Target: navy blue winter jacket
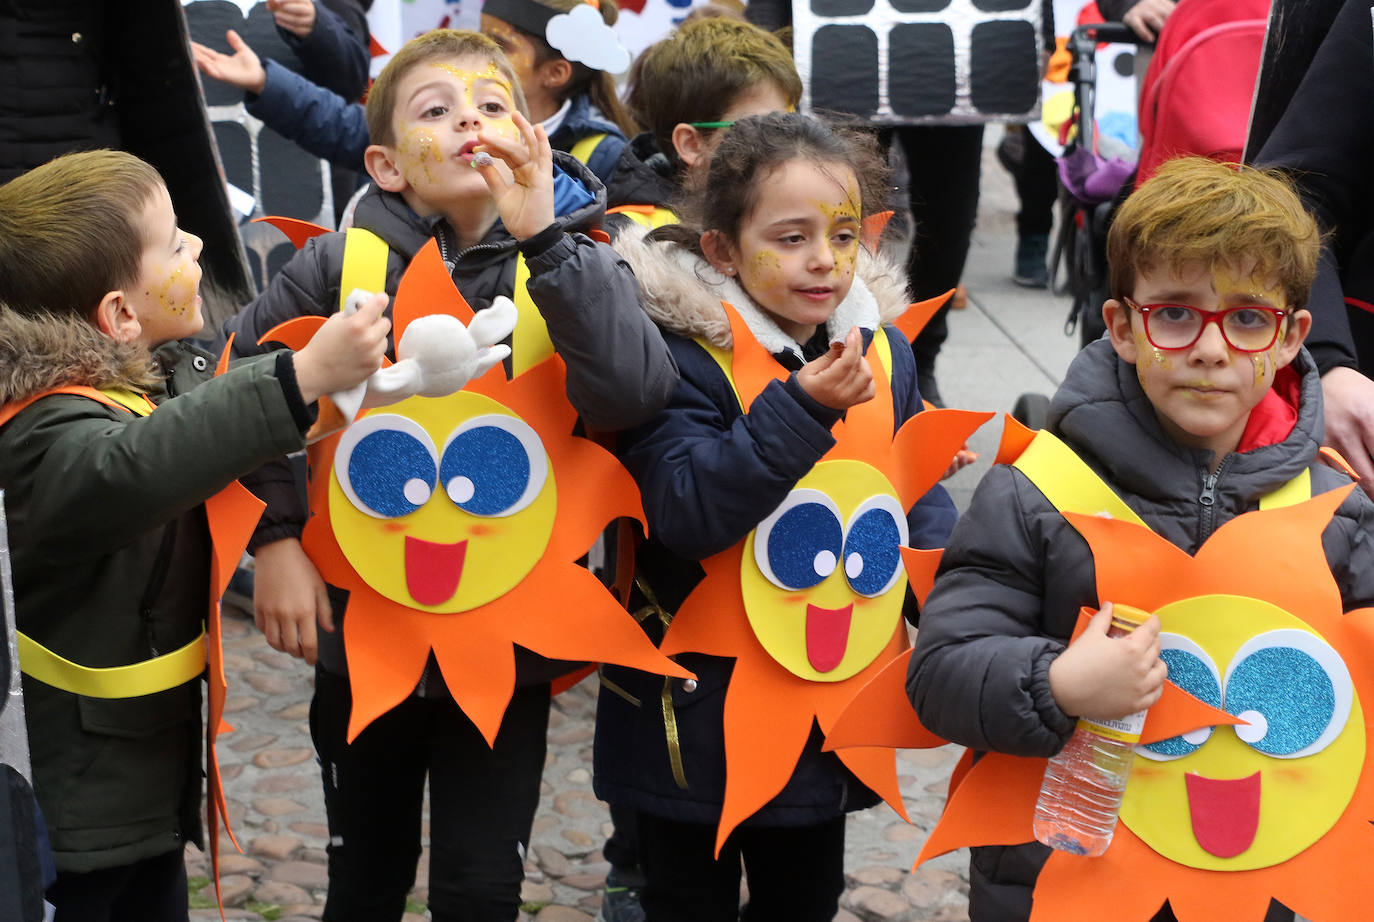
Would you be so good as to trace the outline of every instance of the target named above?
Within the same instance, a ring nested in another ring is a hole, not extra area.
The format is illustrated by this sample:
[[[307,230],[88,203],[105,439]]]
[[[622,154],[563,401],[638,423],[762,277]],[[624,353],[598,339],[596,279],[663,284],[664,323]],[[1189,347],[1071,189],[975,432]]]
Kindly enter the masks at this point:
[[[738,307],[754,329],[743,295],[730,281],[719,287],[707,286],[693,270],[671,279],[672,244],[643,244],[637,235],[626,231],[614,243],[645,286],[646,310],[669,331],[664,335],[682,376],[667,407],[648,423],[621,434],[621,457],[640,487],[651,538],[639,547],[635,566],[641,604],[655,603],[673,613],[704,575],[698,561],[741,542],[774,509],[835,443],[830,430],[842,415],[810,399],[794,376],[770,383],[744,412],[722,370],[701,345],[686,336],[709,330],[722,297]],[[617,805],[681,821],[712,824],[719,820],[725,785],[723,710],[733,659],[685,653],[677,658],[698,677],[695,685],[672,679],[669,686],[687,789],[679,786],[672,771],[663,714],[664,677],[628,669],[605,666],[599,703],[594,760],[596,795]],[[789,782],[778,796],[746,822],[748,826],[797,826],[818,823],[877,803],[877,796],[854,777],[833,753],[821,753],[821,735],[814,729]],[[937,485],[908,513],[912,546],[942,547],[958,515],[946,491]],[[897,426],[922,409],[913,357],[900,333],[888,326],[893,358],[892,388]],[[829,332],[823,327],[803,351],[756,330],[755,336],[786,367],[795,370],[827,349]],[[867,348],[878,320],[878,295],[863,331]],[[662,623],[652,615],[641,623],[656,641],[662,639]],[[905,304],[901,283],[895,284],[900,310]]]

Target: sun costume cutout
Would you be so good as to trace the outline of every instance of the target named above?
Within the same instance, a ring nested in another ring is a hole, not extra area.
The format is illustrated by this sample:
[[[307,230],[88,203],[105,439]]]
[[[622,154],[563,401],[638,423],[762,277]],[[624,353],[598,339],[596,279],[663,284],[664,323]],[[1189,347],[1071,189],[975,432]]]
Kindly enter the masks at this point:
[[[792,490],[780,506],[738,544],[701,562],[706,575],[675,614],[660,647],[668,655],[693,652],[735,659],[724,710],[726,786],[716,843],[716,854],[733,829],[773,799],[787,784],[815,722],[826,734],[852,695],[909,645],[901,608],[908,579],[898,552],[907,539],[906,511],[937,482],[957,449],[991,415],[957,410],[930,410],[913,416],[895,434],[885,334],[867,352],[877,391],[873,399],[850,409],[833,431],[837,443]],[[734,342],[731,352],[706,347],[733,383],[741,405],[747,408],[768,383],[791,374],[762,347],[733,308],[725,304]],[[892,750],[858,749],[837,753],[854,774],[905,818]]]
[[[1098,922],[1109,909],[1119,922],[1147,922],[1167,900],[1180,922],[1263,920],[1272,897],[1302,916],[1324,922],[1350,922],[1368,918],[1374,885],[1358,866],[1374,847],[1374,778],[1369,770],[1371,737],[1364,705],[1374,693],[1374,608],[1342,613],[1342,602],[1323,550],[1321,534],[1353,485],[1296,504],[1242,514],[1221,526],[1193,557],[1139,524],[1106,517],[1065,513],[1093,549],[1099,597],[1158,613],[1169,678],[1162,699],[1149,711],[1112,843],[1102,857],[1086,858],[1053,851],[1035,885],[1031,922]],[[1031,819],[1047,760],[988,753],[971,768],[967,753],[951,782],[951,798],[916,863],[961,847],[1032,842]],[[1091,613],[1083,612],[1074,635],[1082,631]]]
[[[565,395],[565,366],[553,349],[541,316],[523,308],[513,338],[513,379],[499,365],[446,398],[410,397],[392,406],[363,411],[348,428],[310,446],[310,518],[301,543],[325,581],[350,591],[343,631],[354,702],[347,735],[350,743],[370,722],[411,695],[432,652],[454,699],[491,745],[498,731],[515,683],[514,644],[553,659],[614,663],[681,678],[692,675],[657,651],[632,618],[594,576],[576,563],[607,524],[619,517],[642,518],[637,487],[615,458],[593,441],[573,434],[577,418]],[[445,311],[468,325],[474,314],[454,286],[433,239],[417,253],[399,284],[392,311],[396,342],[416,317]],[[291,345],[314,334],[325,318],[305,316],[284,324],[263,337]]]

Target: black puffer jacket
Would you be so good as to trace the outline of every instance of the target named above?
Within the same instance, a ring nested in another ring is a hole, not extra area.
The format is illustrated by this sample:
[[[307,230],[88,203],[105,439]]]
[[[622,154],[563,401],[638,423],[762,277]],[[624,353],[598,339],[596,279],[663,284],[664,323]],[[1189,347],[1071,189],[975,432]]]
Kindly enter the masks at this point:
[[[1055,704],[1048,682],[1049,663],[1065,648],[1081,606],[1097,607],[1095,568],[1087,543],[1019,470],[999,464],[987,473],[955,528],[922,615],[907,690],[924,724],[936,734],[976,750],[1045,758],[1056,753],[1071,735],[1075,721]],[[1311,356],[1304,349],[1293,364],[1301,379],[1299,418],[1291,434],[1278,443],[1226,456],[1217,471],[1210,504],[1202,501],[1212,453],[1183,447],[1164,434],[1131,366],[1119,359],[1105,338],[1088,346],[1074,361],[1051,406],[1049,428],[1090,465],[1153,530],[1192,555],[1221,524],[1258,506],[1259,498],[1310,468],[1314,495],[1348,484],[1350,479],[1317,459],[1323,433],[1320,382]],[[1031,888],[1049,850],[1042,845],[974,848],[970,901],[972,918],[1005,921],[1028,918]],[[1374,504],[1358,489],[1346,498],[1322,536],[1325,550],[1347,611],[1374,602]]]
[[[200,635],[207,611],[210,543],[202,502],[271,456],[300,448],[308,420],[286,355],[249,362],[212,381],[214,357],[183,344],[170,344],[158,352],[167,387],[158,410],[143,419],[81,395],[52,395],[36,400],[0,429],[0,487],[6,494],[18,629],[45,648],[86,667],[131,665],[183,647]],[[36,792],[44,813],[59,870],[81,873],[123,865],[201,842],[202,752],[200,679],[161,692],[129,698],[94,698],[68,693],[25,676],[23,684]],[[32,321],[0,308],[0,405],[19,402],[58,386],[128,387],[147,382],[147,358],[117,345],[83,322]]]

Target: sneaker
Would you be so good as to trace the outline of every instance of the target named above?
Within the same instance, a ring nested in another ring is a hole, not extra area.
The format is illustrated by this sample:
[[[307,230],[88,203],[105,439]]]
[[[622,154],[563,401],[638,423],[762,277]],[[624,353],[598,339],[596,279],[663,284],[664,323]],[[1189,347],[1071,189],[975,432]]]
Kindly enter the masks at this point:
[[[1013,282],[1023,287],[1034,288],[1047,288],[1049,280],[1047,262],[1049,239],[1048,234],[1030,234],[1018,238],[1012,278]]]
[[[597,918],[597,922],[644,922],[645,914],[639,900],[639,887],[643,881],[636,882],[631,880],[629,875],[612,868],[607,875],[602,902]]]

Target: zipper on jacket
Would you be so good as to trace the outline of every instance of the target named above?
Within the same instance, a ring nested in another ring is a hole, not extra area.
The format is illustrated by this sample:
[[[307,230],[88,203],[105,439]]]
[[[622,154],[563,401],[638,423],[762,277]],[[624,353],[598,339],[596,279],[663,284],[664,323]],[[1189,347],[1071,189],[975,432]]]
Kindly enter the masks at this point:
[[[1222,472],[1229,462],[1229,454],[1217,468],[1215,472],[1205,473],[1203,479],[1203,489],[1197,500],[1202,508],[1201,523],[1198,545],[1200,546],[1212,533],[1215,516],[1215,489]]]
[[[160,655],[157,645],[153,620],[153,606],[165,583],[169,570],[178,527],[177,520],[172,520],[165,529],[149,580],[140,603],[140,616],[143,621],[150,653],[154,656]]]

